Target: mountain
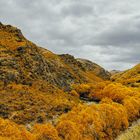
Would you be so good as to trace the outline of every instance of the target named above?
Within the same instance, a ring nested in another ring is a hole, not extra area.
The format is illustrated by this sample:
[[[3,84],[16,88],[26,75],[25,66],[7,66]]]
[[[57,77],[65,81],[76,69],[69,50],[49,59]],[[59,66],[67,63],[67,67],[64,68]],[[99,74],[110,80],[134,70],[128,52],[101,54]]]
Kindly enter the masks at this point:
[[[117,70],[112,70],[110,71],[109,71],[112,76],[121,72],[123,71]]]
[[[121,72],[112,76],[111,79],[113,81],[119,82],[125,85],[133,87],[140,87],[140,64],[137,64],[137,65],[130,69],[123,72]]]
[[[16,28],[9,25],[6,25],[0,24],[0,37],[1,35],[0,42],[0,66],[1,64],[0,73],[0,80],[1,80],[6,84],[10,84],[8,83],[13,82],[20,83],[26,85],[31,85],[34,80],[36,79],[43,80],[60,88],[67,89],[65,90],[69,89],[71,84],[74,83],[81,83],[101,81],[102,79],[106,79],[105,77],[109,78],[108,73],[106,73],[104,69],[99,66],[99,72],[95,72],[94,66],[89,70],[84,70],[85,66],[84,66],[83,62],[77,61],[73,56],[67,55],[63,55],[59,56],[53,53],[46,49],[37,46],[33,43],[26,39],[22,34],[20,30]],[[92,76],[88,77],[87,78],[87,73],[89,72],[90,70],[90,72]]]

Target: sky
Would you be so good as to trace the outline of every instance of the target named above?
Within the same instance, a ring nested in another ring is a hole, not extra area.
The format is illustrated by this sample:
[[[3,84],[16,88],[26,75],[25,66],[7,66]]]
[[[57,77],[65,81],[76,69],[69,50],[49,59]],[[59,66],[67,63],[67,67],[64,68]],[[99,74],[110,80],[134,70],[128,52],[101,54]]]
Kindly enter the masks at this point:
[[[128,69],[140,62],[140,0],[0,0],[0,21],[4,24],[10,24],[17,27],[21,29],[24,36],[38,45],[45,48],[49,49],[55,53],[60,54],[66,53],[73,55],[77,58],[83,58],[88,59],[102,66],[108,70],[123,70]]]

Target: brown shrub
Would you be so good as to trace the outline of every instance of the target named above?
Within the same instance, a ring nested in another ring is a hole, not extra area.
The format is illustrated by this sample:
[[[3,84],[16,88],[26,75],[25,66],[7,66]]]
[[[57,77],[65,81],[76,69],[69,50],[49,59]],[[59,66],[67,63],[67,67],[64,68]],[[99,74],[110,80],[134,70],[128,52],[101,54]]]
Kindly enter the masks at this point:
[[[32,134],[27,131],[26,131],[24,127],[21,127],[14,123],[8,120],[5,120],[0,118],[0,137],[4,140],[35,140],[35,138]]]
[[[87,106],[81,105],[75,108],[67,114],[63,115],[62,116],[60,119],[57,127],[62,129],[57,129],[63,138],[64,139],[66,139],[65,135],[70,136],[78,133],[79,134],[81,135],[82,140],[87,138],[92,139],[102,139],[109,140],[114,137],[122,130],[123,130],[128,127],[128,120],[126,111],[124,107],[122,106],[109,100],[107,101],[103,101],[101,104],[97,105]],[[68,131],[68,126],[73,128],[72,131]],[[69,125],[64,126],[66,121]],[[61,131],[62,130],[63,131],[62,135],[61,133]],[[74,134],[73,130],[74,131],[76,132]]]
[[[94,92],[96,93],[92,94],[93,98],[97,98],[101,100],[102,99],[107,97],[113,100],[113,101],[121,103],[120,102],[125,98],[127,97],[125,96],[133,96],[134,92],[134,91],[127,87],[122,85],[123,84],[116,83],[113,83],[109,84],[103,88],[100,92]]]
[[[133,121],[137,119],[140,115],[140,98],[134,96],[132,97],[128,97],[123,100],[123,104],[127,111],[128,116],[129,120],[129,121]]]
[[[48,124],[37,124],[35,125],[34,126],[32,132],[36,137],[36,140],[60,140],[60,137],[59,139],[57,131],[52,125]]]
[[[64,140],[80,140],[81,139],[81,135],[79,131],[78,132],[77,124],[73,122],[68,120],[63,120],[65,121],[62,120],[57,126],[56,128],[58,132],[61,139]]]

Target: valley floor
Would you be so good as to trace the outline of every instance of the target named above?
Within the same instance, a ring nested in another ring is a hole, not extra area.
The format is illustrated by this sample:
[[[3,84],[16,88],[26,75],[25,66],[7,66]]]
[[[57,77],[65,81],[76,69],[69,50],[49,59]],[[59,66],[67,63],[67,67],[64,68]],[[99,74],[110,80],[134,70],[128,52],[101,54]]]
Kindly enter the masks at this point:
[[[117,140],[140,140],[140,119],[138,120],[132,124],[133,125],[119,135],[116,139]]]

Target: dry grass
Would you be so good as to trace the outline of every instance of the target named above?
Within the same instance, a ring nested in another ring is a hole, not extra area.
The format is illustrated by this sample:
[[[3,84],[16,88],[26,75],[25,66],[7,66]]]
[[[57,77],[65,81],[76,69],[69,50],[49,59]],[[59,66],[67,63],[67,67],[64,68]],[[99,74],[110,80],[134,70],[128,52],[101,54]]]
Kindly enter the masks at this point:
[[[129,129],[128,129],[116,138],[116,140],[140,140],[140,120],[139,120],[134,123],[133,124],[130,128],[129,126]]]

